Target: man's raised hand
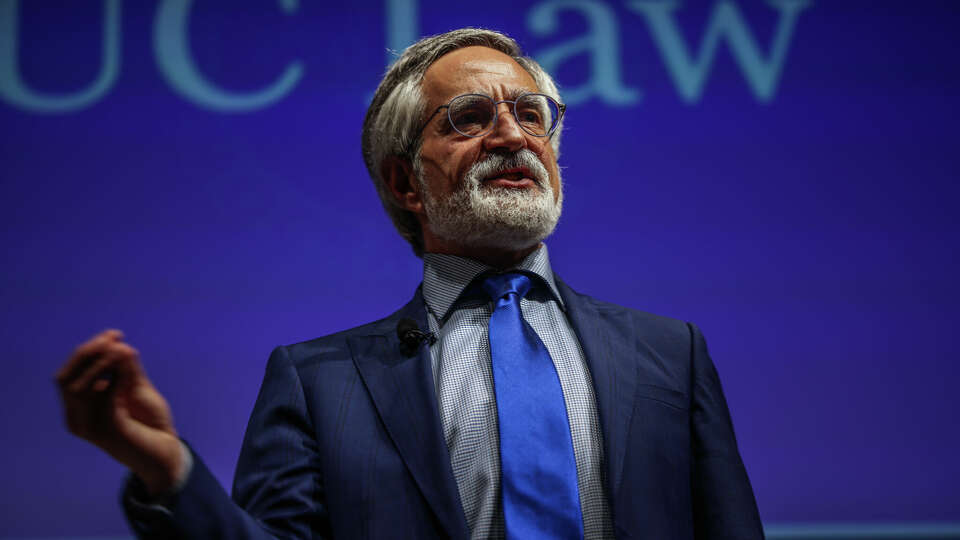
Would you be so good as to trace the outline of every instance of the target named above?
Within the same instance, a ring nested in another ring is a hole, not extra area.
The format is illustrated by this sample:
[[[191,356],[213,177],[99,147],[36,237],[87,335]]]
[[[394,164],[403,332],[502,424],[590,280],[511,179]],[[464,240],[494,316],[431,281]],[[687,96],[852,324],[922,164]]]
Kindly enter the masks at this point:
[[[148,379],[140,362],[138,352],[124,341],[120,330],[106,330],[79,346],[56,374],[55,379],[63,403],[66,423],[70,432],[96,445],[133,471],[144,483],[151,494],[157,495],[165,493],[174,487],[184,473],[185,462],[182,445],[174,428],[169,405]]]

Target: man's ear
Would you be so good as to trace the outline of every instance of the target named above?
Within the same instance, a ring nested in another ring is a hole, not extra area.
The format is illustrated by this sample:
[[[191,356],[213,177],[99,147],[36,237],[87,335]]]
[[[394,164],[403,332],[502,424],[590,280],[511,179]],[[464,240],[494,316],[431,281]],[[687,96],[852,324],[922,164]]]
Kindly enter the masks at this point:
[[[384,159],[381,169],[381,174],[388,188],[401,207],[416,214],[423,213],[423,204],[418,186],[411,162],[398,156],[389,156]]]

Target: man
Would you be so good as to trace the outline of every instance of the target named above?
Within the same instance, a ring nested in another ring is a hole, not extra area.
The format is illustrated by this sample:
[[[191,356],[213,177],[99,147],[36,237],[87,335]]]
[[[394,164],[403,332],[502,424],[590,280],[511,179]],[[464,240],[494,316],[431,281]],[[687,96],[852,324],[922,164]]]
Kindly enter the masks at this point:
[[[574,292],[552,273],[544,240],[559,219],[563,195],[557,156],[564,109],[551,78],[506,35],[468,28],[424,39],[408,48],[388,72],[375,95],[364,124],[363,155],[382,201],[403,237],[424,260],[424,281],[411,301],[393,315],[362,327],[273,351],[246,434],[230,499],[196,455],[177,437],[166,402],[146,378],[135,352],[117,331],[106,331],[80,347],[57,375],[71,431],[104,449],[133,472],[121,499],[133,529],[142,537],[541,538],[763,538],[750,483],[740,459],[721,387],[700,332],[692,325],[604,303]]]

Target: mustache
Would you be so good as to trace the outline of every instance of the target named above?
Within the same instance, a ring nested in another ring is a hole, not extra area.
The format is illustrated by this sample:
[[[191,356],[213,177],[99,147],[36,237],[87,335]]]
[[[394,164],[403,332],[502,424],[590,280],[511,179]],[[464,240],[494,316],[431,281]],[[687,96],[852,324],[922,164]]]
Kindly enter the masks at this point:
[[[507,171],[519,169],[526,169],[538,186],[542,187],[546,185],[549,174],[543,164],[533,152],[528,149],[522,149],[516,152],[492,154],[472,165],[465,175],[465,179],[473,184],[478,185],[485,179]]]

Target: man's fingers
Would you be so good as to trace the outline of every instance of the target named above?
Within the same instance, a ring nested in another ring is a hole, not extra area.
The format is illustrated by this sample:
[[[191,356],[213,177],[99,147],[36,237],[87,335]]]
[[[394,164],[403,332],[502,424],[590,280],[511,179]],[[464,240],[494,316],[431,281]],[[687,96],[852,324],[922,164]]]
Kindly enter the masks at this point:
[[[77,376],[71,380],[66,388],[67,391],[76,394],[92,389],[92,383],[106,383],[108,387],[110,381],[100,378],[113,372],[118,372],[122,376],[136,376],[136,367],[132,368],[126,366],[132,363],[138,363],[138,352],[128,344],[120,342],[113,342],[106,346],[105,352]],[[101,390],[106,388],[101,385]]]
[[[104,351],[110,344],[118,342],[123,339],[123,333],[115,329],[109,329],[104,331],[77,347],[66,363],[55,373],[55,381],[60,387],[65,387],[83,371],[85,367]]]
[[[118,357],[114,354],[107,353],[96,357],[93,362],[88,364],[80,374],[69,381],[64,388],[64,391],[73,394],[79,394],[87,387],[92,380],[100,376],[110,364],[114,362]]]
[[[88,392],[73,393],[65,391],[63,395],[65,410],[64,419],[68,430],[78,436],[90,440],[96,437],[97,426],[102,426],[104,415],[109,415],[110,401],[110,395],[106,393]]]
[[[84,438],[96,437],[97,430],[102,428],[104,414],[109,414],[110,395],[102,391],[112,386],[116,386],[116,379],[123,377],[122,373],[131,373],[130,369],[120,369],[122,365],[137,362],[138,352],[126,343],[113,340],[121,334],[111,334],[101,335],[86,344],[91,346],[84,349],[81,354],[96,350],[99,354],[88,357],[87,363],[75,365],[74,369],[59,378],[61,396],[64,404],[65,420],[69,431]]]
[[[72,357],[80,357],[96,353],[101,348],[107,344],[123,340],[123,334],[120,330],[114,329],[107,329],[94,336],[90,339],[76,348]]]
[[[114,346],[120,346],[124,354],[123,361],[116,364],[118,375],[122,381],[132,382],[139,377],[146,377],[146,374],[140,361],[139,352],[134,348],[124,343],[120,343]]]

